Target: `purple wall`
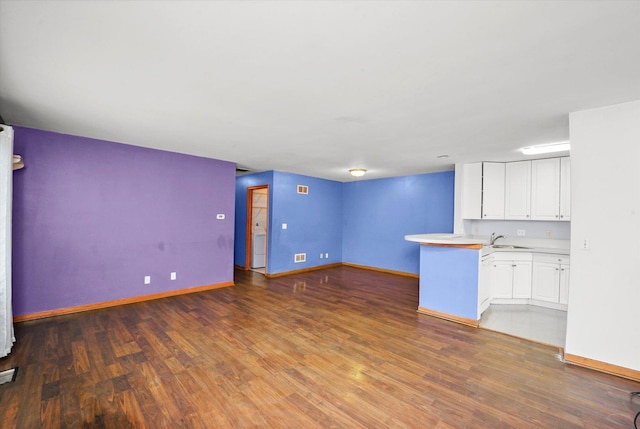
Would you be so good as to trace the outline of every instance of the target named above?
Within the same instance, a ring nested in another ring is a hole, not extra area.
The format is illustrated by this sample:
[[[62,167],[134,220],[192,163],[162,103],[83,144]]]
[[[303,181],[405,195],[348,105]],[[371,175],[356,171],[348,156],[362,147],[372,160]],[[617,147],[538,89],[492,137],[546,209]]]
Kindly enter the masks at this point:
[[[15,152],[24,156],[26,167],[14,173],[13,238],[13,314],[19,315],[233,281],[235,167],[234,163],[19,127],[15,127]],[[144,285],[144,275],[151,275],[151,284]],[[225,220],[215,220],[218,213],[226,214]],[[177,280],[170,281],[171,271],[177,272]]]

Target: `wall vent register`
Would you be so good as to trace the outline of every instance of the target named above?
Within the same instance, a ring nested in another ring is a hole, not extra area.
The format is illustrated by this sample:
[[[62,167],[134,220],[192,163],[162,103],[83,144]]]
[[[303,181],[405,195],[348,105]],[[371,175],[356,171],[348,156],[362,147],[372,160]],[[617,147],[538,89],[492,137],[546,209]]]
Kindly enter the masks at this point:
[[[304,185],[297,185],[297,193],[300,194],[308,194],[308,186]]]
[[[306,253],[300,253],[294,255],[294,261],[295,263],[304,262],[306,261]]]

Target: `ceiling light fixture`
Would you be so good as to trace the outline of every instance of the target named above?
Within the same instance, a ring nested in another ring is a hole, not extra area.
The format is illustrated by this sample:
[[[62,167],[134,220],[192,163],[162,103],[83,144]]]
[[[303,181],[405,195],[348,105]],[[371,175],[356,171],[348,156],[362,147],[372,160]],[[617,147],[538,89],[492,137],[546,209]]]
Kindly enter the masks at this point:
[[[547,144],[539,145],[522,148],[522,153],[525,155],[534,155],[550,153],[568,151],[570,150],[570,141],[566,141],[562,142]]]
[[[352,176],[357,177],[361,177],[368,171],[365,169],[359,168],[355,168],[353,169],[349,169],[349,172]]]

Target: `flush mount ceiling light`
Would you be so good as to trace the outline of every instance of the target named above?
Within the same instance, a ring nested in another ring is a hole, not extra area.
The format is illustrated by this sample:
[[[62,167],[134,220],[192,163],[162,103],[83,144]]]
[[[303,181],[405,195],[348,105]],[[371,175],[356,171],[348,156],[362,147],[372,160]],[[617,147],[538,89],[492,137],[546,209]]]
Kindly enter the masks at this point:
[[[522,153],[525,155],[534,155],[550,153],[568,151],[570,150],[570,141],[566,141],[562,142],[547,144],[539,145],[522,148]]]
[[[355,168],[353,169],[349,169],[350,174],[355,177],[361,177],[365,174],[367,170],[365,169],[359,168]]]

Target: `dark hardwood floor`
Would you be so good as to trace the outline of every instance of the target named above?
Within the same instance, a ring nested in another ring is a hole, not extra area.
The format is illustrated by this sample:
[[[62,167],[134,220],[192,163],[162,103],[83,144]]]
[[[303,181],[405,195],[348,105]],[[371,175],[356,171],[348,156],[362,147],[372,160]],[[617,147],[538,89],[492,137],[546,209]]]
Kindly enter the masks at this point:
[[[0,428],[110,427],[281,428],[341,427],[480,428],[633,428],[632,418],[640,408],[640,401],[632,401],[628,392],[640,389],[638,383],[562,363],[558,350],[493,332],[471,328],[416,313],[418,282],[414,279],[344,267],[267,280],[258,273],[238,271],[234,287],[17,324],[17,342],[11,355],[0,360],[0,369],[19,366],[17,381],[0,386]]]

